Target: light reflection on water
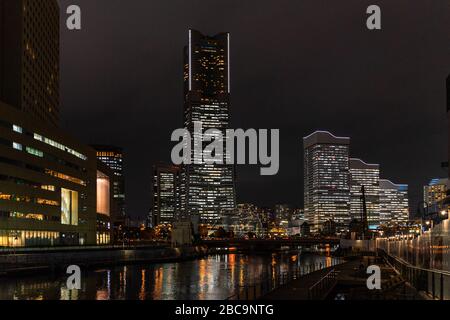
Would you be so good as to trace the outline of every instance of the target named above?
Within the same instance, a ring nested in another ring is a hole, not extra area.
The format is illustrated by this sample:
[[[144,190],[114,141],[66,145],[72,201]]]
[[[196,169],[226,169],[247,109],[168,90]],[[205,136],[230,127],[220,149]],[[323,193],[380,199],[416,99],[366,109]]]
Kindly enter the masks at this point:
[[[325,266],[331,266],[334,258],[317,255],[278,253],[277,254],[259,255],[232,254],[211,256],[197,260],[174,263],[118,266],[86,271],[82,274],[82,290],[68,290],[65,283],[67,278],[63,276],[44,275],[29,277],[23,277],[15,279],[5,278],[0,280],[0,300],[16,299],[63,300],[119,300],[128,299],[132,300],[201,299],[225,299],[233,294],[238,287],[247,284],[258,283],[261,278],[267,275],[274,277],[280,273],[296,269],[300,266],[315,264]]]

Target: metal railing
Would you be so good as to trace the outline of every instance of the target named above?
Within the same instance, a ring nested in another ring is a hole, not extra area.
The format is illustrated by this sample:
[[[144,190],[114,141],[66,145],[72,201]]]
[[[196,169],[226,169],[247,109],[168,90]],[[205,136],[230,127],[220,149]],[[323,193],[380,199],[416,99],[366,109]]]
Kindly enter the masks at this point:
[[[312,286],[308,289],[308,294],[309,300],[316,300],[321,299],[333,289],[337,283],[337,272],[333,269],[332,269],[324,276]]]
[[[424,292],[433,299],[446,300],[450,300],[450,272],[432,269],[426,269],[414,266],[399,258],[388,254],[382,249],[378,249],[380,255],[386,259],[402,276],[407,281],[417,290]]]
[[[169,247],[170,245],[165,243],[157,242],[152,243],[138,244],[127,244],[123,245],[119,244],[110,245],[80,246],[63,246],[41,247],[0,247],[0,254],[14,254],[31,253],[54,252],[86,251],[106,250],[115,249],[135,249],[144,248],[165,247]]]
[[[316,263],[298,267],[297,269],[277,274],[275,277],[265,274],[259,282],[237,288],[235,293],[227,298],[226,300],[254,300],[259,299],[279,288],[310,273],[328,268],[322,263]],[[331,267],[343,262],[333,261]]]

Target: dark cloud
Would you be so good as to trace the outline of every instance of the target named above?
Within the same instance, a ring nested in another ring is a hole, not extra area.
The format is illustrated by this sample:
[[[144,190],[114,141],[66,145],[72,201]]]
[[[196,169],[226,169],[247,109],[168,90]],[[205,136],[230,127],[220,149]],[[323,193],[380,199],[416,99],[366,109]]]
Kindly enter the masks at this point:
[[[366,9],[373,1],[349,0],[342,1],[292,0],[225,0],[221,1],[193,0],[94,0],[61,0],[62,13],[69,4],[78,4],[82,7],[83,31],[72,32],[62,28],[61,90],[62,94],[63,126],[87,143],[104,143],[120,145],[126,149],[127,194],[130,214],[145,215],[151,203],[150,191],[151,165],[157,161],[170,159],[170,133],[182,125],[182,50],[187,41],[187,31],[190,26],[209,35],[228,30],[232,35],[232,127],[279,128],[281,132],[281,163],[279,175],[272,177],[260,177],[258,168],[238,167],[238,199],[264,205],[283,202],[301,205],[303,201],[302,137],[317,129],[327,129],[337,134],[352,136],[351,155],[381,164],[382,176],[399,183],[409,183],[413,209],[421,196],[421,186],[431,178],[447,175],[439,164],[446,159],[445,79],[450,70],[450,13],[447,0],[377,1],[382,9],[382,30],[370,32],[365,27]]]

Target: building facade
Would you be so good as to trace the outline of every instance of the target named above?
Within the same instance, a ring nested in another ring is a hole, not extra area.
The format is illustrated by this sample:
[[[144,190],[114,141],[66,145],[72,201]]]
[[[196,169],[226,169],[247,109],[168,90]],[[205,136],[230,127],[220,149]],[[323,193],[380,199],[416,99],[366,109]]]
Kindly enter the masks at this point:
[[[43,123],[15,108],[0,102],[0,246],[6,247],[96,244],[96,174],[97,168],[94,150],[76,141],[57,128]]]
[[[378,227],[380,223],[380,206],[379,202],[380,184],[379,180],[380,172],[378,164],[370,164],[366,163],[360,159],[351,158],[349,161],[350,185],[350,214],[352,219],[361,220],[363,208],[362,201],[362,186],[364,186],[366,206],[367,210],[367,220],[369,228],[374,229]]]
[[[384,225],[393,224],[403,224],[409,222],[409,212],[408,189],[408,185],[404,184],[395,184],[388,180],[384,179],[380,179],[380,195],[379,199],[380,203],[380,224]]]
[[[229,127],[230,115],[230,34],[222,33],[212,37],[206,36],[195,30],[189,30],[189,45],[185,48],[184,87],[184,125],[192,135],[192,149],[194,151],[194,124],[201,122],[204,131],[211,129],[218,129],[225,137],[225,130]],[[195,159],[197,163],[183,166],[181,193],[182,191],[181,210],[187,217],[198,216],[201,223],[214,223],[228,215],[234,213],[236,206],[234,178],[234,166],[225,164],[205,164],[202,159]],[[202,146],[203,151],[208,143],[203,141]],[[194,155],[192,151],[192,158],[194,161]]]
[[[57,125],[59,121],[59,7],[57,0],[42,0],[38,1],[30,0],[0,0],[0,101],[19,109],[48,124]]]
[[[331,220],[335,222],[339,231],[345,231],[348,227],[350,220],[350,207],[349,164],[349,150],[350,138],[346,137],[337,137],[330,133],[325,131],[317,131],[303,139],[304,149],[304,204],[305,216],[310,226],[311,232],[317,233],[326,221]]]
[[[111,176],[97,161],[94,149],[78,142],[58,128],[59,116],[59,6],[57,0],[0,0],[0,247],[21,247],[83,245],[94,245],[100,242],[104,244],[109,243],[110,217],[112,210],[110,185],[106,182]]]
[[[171,165],[158,164],[153,167],[153,206],[152,210],[153,218],[153,226],[156,226],[160,224],[171,224],[179,218],[180,206],[180,173],[181,175],[180,167]]]
[[[96,151],[97,159],[99,159],[102,163],[106,164],[109,169],[111,169],[114,175],[113,179],[111,180],[113,192],[113,198],[117,208],[117,213],[113,220],[120,222],[124,222],[126,217],[126,203],[125,190],[124,167],[124,154],[122,148],[116,146],[96,145],[91,145]]]
[[[96,221],[97,225],[96,232],[96,245],[106,245],[111,244],[114,239],[114,232],[119,231],[113,229],[114,220],[117,215],[118,208],[114,196],[114,182],[116,177],[115,173],[108,165],[97,159],[96,180]],[[120,238],[116,233],[116,239]]]
[[[439,179],[432,179],[429,183],[428,185],[424,186],[424,201],[428,206],[432,206],[445,199],[448,186],[448,179],[446,178],[443,178]]]

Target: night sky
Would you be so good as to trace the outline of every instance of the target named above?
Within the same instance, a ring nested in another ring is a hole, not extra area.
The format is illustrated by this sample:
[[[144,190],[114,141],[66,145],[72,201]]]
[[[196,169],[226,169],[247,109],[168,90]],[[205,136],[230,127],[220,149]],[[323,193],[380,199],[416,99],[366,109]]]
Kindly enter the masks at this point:
[[[414,213],[422,194],[422,186],[432,178],[446,176],[446,170],[441,168],[441,162],[447,159],[447,131],[445,95],[445,78],[450,72],[450,8],[448,0],[403,0],[389,1],[341,0],[220,0],[61,0],[62,17],[61,42],[61,76],[62,126],[85,143],[121,145],[126,151],[126,190],[128,213],[133,216],[145,216],[150,208],[152,165],[158,161],[170,162],[172,130],[182,127],[183,97],[183,47],[188,41],[188,27],[210,35],[227,31],[231,33],[231,78],[232,87],[231,128],[280,128],[280,170],[277,176],[259,176],[259,166],[237,166],[237,202],[250,202],[262,206],[284,203],[301,206],[303,202],[303,170],[302,137],[318,129],[351,137],[351,156],[361,158],[367,162],[380,164],[382,178],[410,185],[410,206]],[[65,9],[72,4],[78,4],[82,10],[82,31],[68,31],[65,26]],[[366,8],[372,4],[380,5],[382,12],[382,31],[369,31],[366,27]]]

